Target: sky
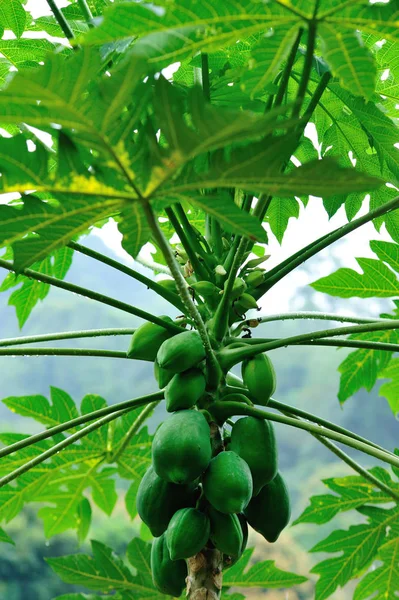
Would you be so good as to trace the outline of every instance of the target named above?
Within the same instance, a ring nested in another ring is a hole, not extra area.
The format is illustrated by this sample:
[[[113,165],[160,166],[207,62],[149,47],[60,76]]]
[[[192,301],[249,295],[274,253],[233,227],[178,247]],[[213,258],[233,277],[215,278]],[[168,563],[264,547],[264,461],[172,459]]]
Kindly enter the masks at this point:
[[[263,309],[268,312],[288,310],[298,288],[330,272],[333,264],[330,257],[336,257],[346,266],[359,270],[355,257],[374,256],[369,247],[369,239],[390,239],[383,229],[381,236],[377,233],[372,225],[368,224],[353,233],[344,241],[335,245],[324,252],[317,271],[309,275],[300,270],[292,274],[276,287],[276,291],[268,300],[268,306]],[[272,255],[266,266],[271,267],[278,263],[312,241],[346,222],[345,213],[342,207],[330,221],[322,205],[322,199],[312,197],[306,209],[301,207],[299,219],[291,219],[281,247],[269,230],[269,243],[266,252]],[[111,222],[100,230],[95,230],[93,235],[98,235],[110,249],[126,262],[133,264],[133,260],[122,248],[120,243],[121,237],[115,223]],[[46,0],[27,0],[26,9],[31,10],[34,17],[50,13]],[[317,145],[317,140],[311,128],[306,130],[313,143]],[[68,0],[58,0],[57,4],[60,8],[68,4]],[[366,201],[359,215],[367,211],[368,202]],[[146,246],[144,257],[149,258],[150,247]]]

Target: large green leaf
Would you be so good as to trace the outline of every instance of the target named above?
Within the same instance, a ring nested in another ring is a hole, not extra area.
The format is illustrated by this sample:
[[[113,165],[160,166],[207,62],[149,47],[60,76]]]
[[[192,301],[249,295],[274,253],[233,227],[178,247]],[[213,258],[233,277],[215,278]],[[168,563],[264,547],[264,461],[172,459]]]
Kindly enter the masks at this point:
[[[124,3],[107,9],[104,14],[104,21],[80,40],[84,44],[103,44],[123,39],[139,38],[134,47],[134,53],[147,56],[150,62],[163,63],[171,63],[181,59],[188,55],[194,56],[198,51],[209,51],[234,42],[245,37],[275,26],[298,22],[298,17],[276,3],[260,6],[255,0],[246,0],[238,4],[232,3],[220,3],[213,0],[207,3],[196,5],[196,10],[192,11],[192,3],[188,0],[176,0],[170,4],[162,2],[157,3],[161,10],[154,10],[154,6]]]
[[[350,91],[354,94],[369,99],[373,96],[375,88],[377,70],[374,59],[368,49],[364,46],[360,37],[352,30],[346,30],[327,23],[320,25],[318,30],[321,36],[323,47],[323,56],[342,86]]]
[[[395,598],[399,589],[399,538],[397,537],[380,547],[378,558],[383,563],[379,567],[368,573],[360,582],[356,588],[354,596],[354,600],[364,600],[373,598],[373,600],[386,600],[390,598]]]
[[[386,298],[399,296],[399,284],[396,276],[384,263],[379,260],[367,258],[356,258],[363,274],[348,268],[342,268],[332,274],[322,278],[311,284],[315,290],[334,296],[345,298],[357,297],[364,298],[377,297]]]
[[[14,33],[17,38],[21,37],[24,31],[27,18],[27,14],[21,3],[21,0],[0,0],[0,25],[5,29],[10,29]]]

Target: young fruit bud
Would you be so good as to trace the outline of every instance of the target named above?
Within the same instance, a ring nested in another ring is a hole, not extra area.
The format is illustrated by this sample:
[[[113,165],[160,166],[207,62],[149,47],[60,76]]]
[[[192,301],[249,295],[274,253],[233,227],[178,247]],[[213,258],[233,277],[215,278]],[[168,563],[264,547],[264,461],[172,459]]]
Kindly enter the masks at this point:
[[[231,299],[234,300],[236,299],[244,293],[247,288],[247,286],[245,282],[242,278],[236,278],[234,282],[231,294]],[[224,289],[226,288],[227,282],[227,280],[224,285]]]
[[[246,269],[250,269],[255,268],[270,258],[270,255],[265,255],[262,257],[260,257],[249,261],[245,266]]]
[[[239,298],[235,306],[239,309],[243,309],[244,313],[247,310],[254,309],[258,309],[258,306],[256,301],[254,297],[247,293],[243,293]]]
[[[225,276],[227,273],[223,265],[217,265],[214,270],[215,274],[221,276]]]
[[[249,272],[245,279],[246,282],[249,288],[250,287],[255,288],[259,286],[264,280],[264,270],[260,269],[256,269],[256,270]]]
[[[190,285],[190,287],[194,289],[197,293],[205,298],[214,296],[214,295],[219,293],[220,289],[216,285],[211,282],[207,281],[200,281]]]

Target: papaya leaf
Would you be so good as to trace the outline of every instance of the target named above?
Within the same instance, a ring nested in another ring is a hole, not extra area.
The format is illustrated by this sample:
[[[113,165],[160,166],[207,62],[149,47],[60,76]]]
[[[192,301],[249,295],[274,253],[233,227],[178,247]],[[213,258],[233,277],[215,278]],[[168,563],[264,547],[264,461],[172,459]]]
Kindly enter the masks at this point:
[[[290,198],[286,199],[282,198],[273,198],[268,210],[267,215],[266,222],[268,222],[273,233],[280,244],[281,244],[290,219],[291,218],[298,218],[299,214],[299,202],[294,198]]]
[[[223,585],[227,587],[241,587],[248,588],[252,587],[271,588],[286,588],[301,584],[308,580],[306,577],[283,571],[277,568],[274,561],[265,561],[256,563],[248,569],[248,565],[254,549],[247,549],[239,561],[227,570],[224,577]]]
[[[310,572],[317,573],[320,577],[316,585],[316,600],[324,600],[332,595],[338,587],[342,587],[351,579],[357,577],[377,558],[379,549],[385,542],[387,538],[387,528],[396,522],[398,518],[398,508],[387,510],[371,506],[357,509],[369,520],[364,524],[351,526],[348,530],[335,530],[324,540],[315,545],[310,551],[315,552],[325,552],[335,554],[340,553],[339,556],[329,558],[314,566]]]
[[[75,585],[79,585],[94,590],[111,592],[115,591],[132,592],[137,600],[151,599],[160,600],[165,596],[153,588],[150,566],[150,545],[137,538],[133,538],[128,547],[127,554],[130,565],[135,568],[137,575],[133,574],[132,570],[108,547],[98,541],[92,540],[91,544],[93,556],[82,554],[46,559],[50,566],[64,582]]]
[[[310,498],[310,504],[298,518],[294,521],[294,525],[302,523],[314,523],[320,525],[328,522],[335,517],[338,513],[356,509],[367,503],[377,504],[392,503],[392,497],[387,494],[376,489],[374,485],[369,481],[360,476],[348,476],[341,478],[331,478],[323,480],[324,484],[332,493],[314,496]],[[394,489],[399,491],[399,487],[398,483],[392,481],[387,471],[379,467],[371,468],[369,472]]]
[[[14,545],[15,545],[15,543],[12,539],[3,529],[4,528],[0,528],[0,542],[7,543]]]
[[[178,0],[170,7],[160,3],[163,9],[162,15],[152,7],[143,5],[120,4],[104,10],[104,19],[100,26],[92,30],[79,41],[83,44],[104,44],[117,40],[139,38],[134,47],[134,52],[146,56],[150,63],[164,64],[178,61],[189,55],[193,56],[200,51],[208,52],[226,45],[234,44],[237,40],[275,26],[298,22],[298,17],[294,15],[276,3],[260,7],[250,0],[243,1],[239,5],[214,2],[198,5],[194,14],[189,0]]]
[[[332,274],[322,278],[310,285],[317,291],[343,298],[359,297],[364,298],[376,297],[385,298],[399,296],[399,284],[396,276],[384,263],[379,260],[368,258],[356,258],[357,262],[364,273],[359,273],[349,268],[342,268]]]
[[[357,586],[354,595],[354,600],[364,600],[372,598],[375,600],[383,600],[397,597],[397,593],[399,589],[399,537],[396,537],[380,547],[378,557],[382,565],[366,574]]]
[[[14,33],[17,38],[20,38],[24,31],[27,19],[27,13],[19,0],[0,0],[0,24],[3,29],[10,29]]]

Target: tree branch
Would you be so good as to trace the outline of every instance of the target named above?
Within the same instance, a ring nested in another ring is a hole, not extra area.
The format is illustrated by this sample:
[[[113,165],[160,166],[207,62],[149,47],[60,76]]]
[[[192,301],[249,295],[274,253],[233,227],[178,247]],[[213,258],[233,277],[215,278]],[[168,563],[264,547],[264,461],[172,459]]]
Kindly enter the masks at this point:
[[[75,38],[73,32],[63,14],[56,4],[55,0],[46,0],[55,18],[63,32],[69,41]]]
[[[169,323],[147,312],[115,299],[93,291],[58,279],[45,274],[34,271],[30,269],[22,269],[17,271],[13,264],[0,258],[0,267],[38,281],[52,285],[59,288],[91,299],[113,307],[161,326],[175,333],[180,332],[181,328],[173,323]]]
[[[164,399],[164,392],[160,391],[151,394],[132,399],[110,406],[105,407],[84,415],[75,418],[68,421],[52,427],[44,431],[32,435],[25,439],[19,441],[0,449],[0,459],[17,451],[30,446],[36,443],[49,438],[87,422],[119,411],[123,412],[129,410],[154,402]]]
[[[40,335],[24,336],[10,338],[0,339],[0,347],[4,347],[34,343],[53,341],[57,341],[69,339],[75,339],[84,338],[126,335],[133,335],[136,329],[130,328],[116,328],[112,329],[100,329],[63,332],[58,332]]]

